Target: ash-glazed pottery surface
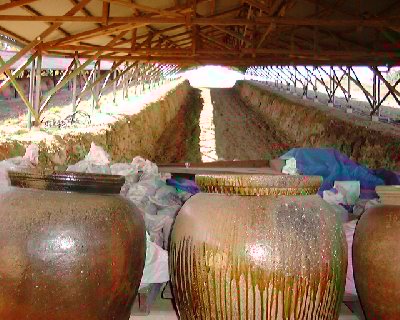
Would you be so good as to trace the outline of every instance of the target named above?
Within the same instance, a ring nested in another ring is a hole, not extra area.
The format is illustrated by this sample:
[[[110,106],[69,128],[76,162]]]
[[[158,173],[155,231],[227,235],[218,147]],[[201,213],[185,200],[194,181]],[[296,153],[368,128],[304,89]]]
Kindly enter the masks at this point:
[[[332,209],[316,193],[321,183],[321,177],[271,175],[241,175],[196,176],[196,181],[203,191],[189,199],[179,213],[172,234],[170,253],[170,269],[174,295],[181,320],[242,319],[337,319],[344,291],[347,262],[347,249],[340,219]]]
[[[145,228],[143,219],[138,210],[118,194],[124,181],[124,177],[90,174],[68,173],[59,173],[47,174],[10,172],[9,176],[13,187],[8,192],[0,195],[0,319],[15,320],[41,320],[45,319],[58,320],[129,320],[131,306],[140,284],[145,260]]]
[[[382,205],[370,208],[362,215],[356,227],[353,245],[353,263],[355,283],[357,291],[365,316],[369,320],[389,320],[400,319],[400,186],[380,186],[375,189],[381,198]]]

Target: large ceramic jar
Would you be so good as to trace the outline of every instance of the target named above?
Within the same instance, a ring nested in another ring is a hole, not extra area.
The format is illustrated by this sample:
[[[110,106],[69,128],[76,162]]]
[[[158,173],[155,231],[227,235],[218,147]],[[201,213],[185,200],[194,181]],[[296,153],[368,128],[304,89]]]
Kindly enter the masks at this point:
[[[145,229],[143,219],[136,208],[118,194],[124,181],[124,177],[89,174],[67,173],[56,173],[47,175],[27,173],[9,173],[12,185],[16,186],[6,193],[0,195],[0,319],[15,320],[27,319],[32,320],[73,320],[129,320],[131,306],[140,284],[145,260]]]
[[[353,244],[353,266],[356,289],[366,318],[370,320],[389,320],[400,319],[400,186],[379,186],[376,190],[381,199],[382,205],[370,208],[362,215],[356,227]]]
[[[316,194],[321,182],[321,177],[271,175],[220,175],[216,176],[197,176],[196,181],[203,191],[188,200],[179,213],[172,234],[170,266],[173,291],[182,320],[241,319],[337,319],[344,291],[347,262],[347,250],[340,220],[333,210]]]

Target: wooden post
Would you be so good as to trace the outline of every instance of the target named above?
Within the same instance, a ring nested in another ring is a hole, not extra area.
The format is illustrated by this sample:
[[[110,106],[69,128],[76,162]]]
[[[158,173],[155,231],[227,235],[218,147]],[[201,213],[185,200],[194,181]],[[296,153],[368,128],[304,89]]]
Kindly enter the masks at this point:
[[[377,104],[378,104],[381,98],[381,92],[380,88],[381,84],[381,81],[379,77],[377,77]],[[378,116],[382,115],[381,114],[381,109],[382,108],[378,107]]]
[[[99,79],[101,76],[101,62],[102,61],[98,60],[96,66],[97,64],[97,72],[96,79]],[[101,87],[100,81],[96,86],[96,94],[98,98],[100,94],[100,85]]]
[[[124,79],[125,95],[125,99],[128,99],[129,98],[128,85],[129,77],[128,73],[129,73],[129,72],[124,75]],[[128,64],[127,63],[126,68],[128,68]]]
[[[76,106],[77,96],[77,76],[76,74],[73,78],[72,96],[72,101],[73,113],[77,112],[76,111],[77,105]]]
[[[116,93],[117,85],[117,81],[114,81],[113,84],[113,103],[116,104]],[[115,80],[117,77],[117,70],[114,71],[114,75],[113,79]]]
[[[78,75],[75,75],[73,78],[72,98],[72,105],[73,113],[75,113],[77,108],[77,85]],[[75,56],[74,57],[75,61],[78,59],[78,52],[75,52]],[[75,63],[74,64],[74,69],[78,68],[77,67],[77,64]]]
[[[29,87],[29,101],[33,106],[34,95],[35,81],[35,77],[36,59],[34,59],[31,64],[30,76]],[[32,125],[32,113],[28,108],[27,121],[27,126],[29,130],[31,129]]]
[[[56,70],[52,70],[52,75],[53,83],[53,87],[55,87],[57,82],[56,80],[55,71]]]
[[[34,102],[33,107],[37,114],[41,113],[40,112],[41,91],[41,82],[42,62],[42,52],[39,52],[38,54],[35,73],[36,79],[35,87]],[[37,127],[41,124],[36,121],[35,122],[35,126]]]

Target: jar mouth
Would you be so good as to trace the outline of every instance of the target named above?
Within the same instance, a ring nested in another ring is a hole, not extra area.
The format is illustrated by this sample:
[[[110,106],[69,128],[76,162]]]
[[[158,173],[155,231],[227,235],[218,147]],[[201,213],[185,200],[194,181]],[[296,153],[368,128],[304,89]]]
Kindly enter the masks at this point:
[[[85,193],[93,193],[116,194],[120,193],[121,188],[125,181],[125,177],[117,175],[110,175],[89,173],[69,172],[50,172],[46,171],[40,172],[23,172],[9,171],[8,174],[12,186],[23,188],[28,188],[44,190],[59,191],[71,191]]]
[[[316,194],[322,183],[322,176],[316,176],[288,175],[250,174],[219,174],[217,175],[197,175],[195,179],[197,184],[203,192],[229,194],[246,196],[279,195],[307,195]]]

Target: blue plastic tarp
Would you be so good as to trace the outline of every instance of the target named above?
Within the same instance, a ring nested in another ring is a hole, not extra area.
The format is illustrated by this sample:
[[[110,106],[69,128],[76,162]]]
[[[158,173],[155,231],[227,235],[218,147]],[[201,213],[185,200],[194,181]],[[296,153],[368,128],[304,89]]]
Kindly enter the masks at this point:
[[[194,181],[184,178],[178,177],[174,179],[167,179],[166,181],[168,186],[169,185],[175,187],[176,189],[190,193],[193,195],[200,192],[199,188]]]
[[[357,163],[335,149],[331,148],[294,148],[289,151],[280,157],[281,159],[296,158],[296,166],[300,174],[309,175],[318,175],[323,177],[323,182],[319,190],[320,196],[324,190],[330,190],[333,186],[335,181],[360,181],[361,193],[361,198],[371,198],[376,197],[375,191],[375,187],[379,185],[392,184],[400,184],[399,176],[392,172],[383,169],[379,170],[375,170],[369,169]]]

